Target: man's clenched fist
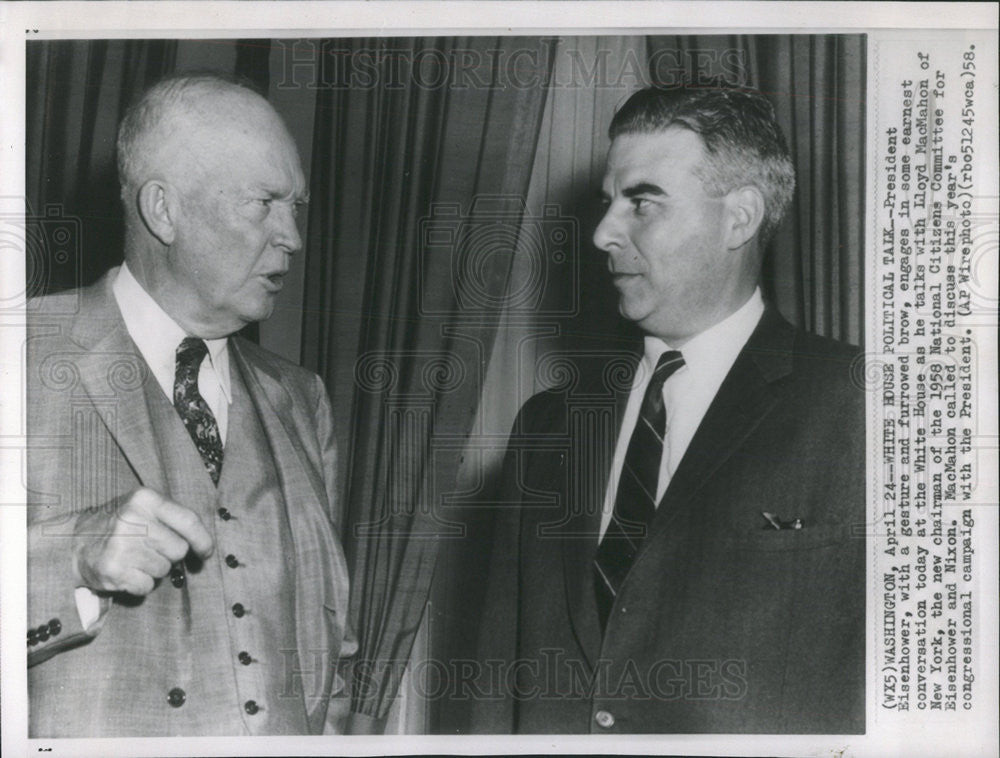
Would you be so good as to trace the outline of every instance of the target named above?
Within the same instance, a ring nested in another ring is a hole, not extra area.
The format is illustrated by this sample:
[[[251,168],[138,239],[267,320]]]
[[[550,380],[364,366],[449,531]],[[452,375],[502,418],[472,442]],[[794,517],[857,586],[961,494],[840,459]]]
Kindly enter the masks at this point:
[[[190,549],[203,559],[210,555],[214,547],[212,537],[198,515],[193,511],[166,498],[152,489],[139,488],[124,499],[114,513],[103,510],[86,511],[78,517],[74,542],[74,562],[79,578],[84,585],[95,591],[125,592],[142,597],[154,588],[156,580],[166,575],[174,563],[183,559]]]

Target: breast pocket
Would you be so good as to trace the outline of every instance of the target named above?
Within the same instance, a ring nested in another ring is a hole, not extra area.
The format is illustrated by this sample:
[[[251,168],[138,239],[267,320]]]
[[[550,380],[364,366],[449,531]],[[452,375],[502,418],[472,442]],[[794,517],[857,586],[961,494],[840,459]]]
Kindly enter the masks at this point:
[[[806,525],[799,529],[784,529],[764,528],[744,531],[727,536],[723,541],[726,549],[738,551],[769,552],[791,552],[817,549],[846,542],[851,539],[851,529],[849,525],[825,525],[811,526]]]

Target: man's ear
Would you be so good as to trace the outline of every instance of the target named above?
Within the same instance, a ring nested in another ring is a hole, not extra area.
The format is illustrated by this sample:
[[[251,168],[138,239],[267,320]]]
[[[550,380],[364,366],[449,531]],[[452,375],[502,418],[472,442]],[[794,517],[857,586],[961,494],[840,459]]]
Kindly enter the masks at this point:
[[[757,233],[764,218],[765,206],[763,195],[757,187],[751,185],[736,189],[727,194],[726,199],[727,208],[729,215],[729,224],[727,230],[727,245],[729,249],[737,249],[747,244]]]
[[[143,183],[138,192],[137,203],[140,216],[148,231],[164,245],[168,246],[173,244],[176,232],[174,224],[175,220],[174,194],[170,185],[161,180],[153,179]]]

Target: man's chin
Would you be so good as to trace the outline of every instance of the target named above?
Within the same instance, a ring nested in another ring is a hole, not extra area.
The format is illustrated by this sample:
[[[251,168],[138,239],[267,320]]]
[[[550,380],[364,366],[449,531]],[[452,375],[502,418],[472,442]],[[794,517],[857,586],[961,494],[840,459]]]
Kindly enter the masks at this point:
[[[252,306],[247,308],[245,315],[255,321],[261,321],[265,320],[271,316],[274,310],[277,299],[277,292],[265,292],[253,301]]]
[[[648,318],[651,314],[648,308],[644,308],[641,303],[638,303],[631,299],[624,297],[620,297],[618,307],[619,313],[624,319],[641,325],[642,321]]]
[[[650,309],[641,309],[632,304],[631,309],[627,303],[619,302],[619,313],[626,320],[632,323],[640,330],[647,335],[654,336],[669,342],[674,335],[674,330],[665,327],[664,321],[670,322],[664,319],[662,314]]]
[[[274,308],[272,301],[267,303],[261,303],[252,308],[247,308],[240,312],[238,316],[239,323],[235,331],[241,330],[252,324],[258,323],[266,320],[272,315]]]
[[[243,318],[246,324],[263,322],[270,318],[274,309],[273,303],[255,310],[244,315]]]

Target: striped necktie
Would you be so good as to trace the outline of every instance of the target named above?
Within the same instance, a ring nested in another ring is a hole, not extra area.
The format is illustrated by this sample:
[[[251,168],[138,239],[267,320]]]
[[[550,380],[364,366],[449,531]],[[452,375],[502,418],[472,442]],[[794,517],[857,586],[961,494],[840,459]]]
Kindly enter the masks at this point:
[[[198,375],[201,363],[209,351],[204,340],[192,337],[185,337],[176,350],[176,368],[173,398],[174,405],[195,445],[214,484],[218,485],[223,459],[223,449],[220,433],[215,416],[198,390]]]
[[[685,364],[681,352],[668,351],[661,355],[645,392],[637,421],[628,446],[619,482],[611,520],[598,548],[594,561],[594,582],[601,627],[605,627],[617,593],[629,571],[656,511],[656,495],[663,451],[666,426],[666,411],[662,395],[663,386],[667,379]]]

